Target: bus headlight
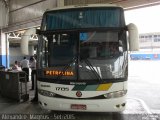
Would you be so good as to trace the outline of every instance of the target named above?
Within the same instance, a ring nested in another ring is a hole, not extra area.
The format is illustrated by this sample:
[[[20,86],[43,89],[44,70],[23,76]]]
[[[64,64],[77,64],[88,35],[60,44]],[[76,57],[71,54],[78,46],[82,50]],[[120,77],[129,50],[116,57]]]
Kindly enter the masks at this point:
[[[126,95],[127,91],[128,90],[120,90],[122,91],[118,91],[110,93],[104,94],[104,97],[108,99],[112,98],[116,98],[121,97],[125,95]]]
[[[54,93],[49,91],[44,90],[40,90],[39,88],[38,93],[44,96],[53,97],[57,94]]]

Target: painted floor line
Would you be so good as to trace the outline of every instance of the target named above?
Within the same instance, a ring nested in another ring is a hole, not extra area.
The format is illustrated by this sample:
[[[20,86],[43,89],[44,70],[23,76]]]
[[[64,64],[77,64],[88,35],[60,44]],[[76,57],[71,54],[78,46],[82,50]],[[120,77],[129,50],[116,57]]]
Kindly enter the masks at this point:
[[[152,114],[152,113],[149,108],[143,100],[138,98],[126,98],[129,99],[133,99],[139,101],[142,105],[144,109],[145,109],[148,114]]]

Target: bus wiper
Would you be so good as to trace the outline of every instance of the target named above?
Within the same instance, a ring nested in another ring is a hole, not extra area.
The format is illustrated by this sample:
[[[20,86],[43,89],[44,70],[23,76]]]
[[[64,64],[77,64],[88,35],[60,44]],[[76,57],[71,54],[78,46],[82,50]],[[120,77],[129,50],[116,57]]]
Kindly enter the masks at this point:
[[[84,61],[89,67],[92,72],[98,79],[98,80],[102,81],[102,78],[101,77],[94,68],[93,66],[87,58],[86,59],[82,59],[82,61]]]
[[[88,59],[82,59],[84,60],[80,59],[83,61],[88,65],[91,71],[98,79],[98,80],[102,81],[102,79],[95,69],[94,68],[93,66]],[[70,62],[66,65],[64,67],[62,71],[63,74],[71,65],[72,64],[76,61],[76,57],[74,57],[71,62]],[[56,79],[58,80],[64,75],[61,74],[60,73]]]
[[[67,65],[66,64],[62,70],[61,75],[60,73],[56,79],[58,80],[62,77],[64,72],[66,72],[66,71],[71,65],[72,64],[76,61],[76,57],[74,57]]]

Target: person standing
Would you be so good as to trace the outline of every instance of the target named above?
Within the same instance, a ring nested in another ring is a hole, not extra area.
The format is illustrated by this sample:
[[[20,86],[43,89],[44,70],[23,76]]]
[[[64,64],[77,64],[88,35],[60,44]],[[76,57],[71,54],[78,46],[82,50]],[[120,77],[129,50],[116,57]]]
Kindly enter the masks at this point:
[[[37,103],[38,101],[38,92],[37,83],[37,79],[36,75],[37,77],[36,68],[36,61],[35,57],[31,57],[30,60],[32,61],[30,67],[34,66],[32,67],[34,68],[30,68],[32,69],[32,74],[31,72],[32,76],[35,76],[33,77],[32,78],[33,83],[32,81],[33,90],[34,88],[35,90],[35,94],[33,99],[31,99],[32,104],[33,103]]]
[[[31,77],[32,85],[31,90],[34,90],[35,88],[35,84],[36,80],[35,82],[36,78],[36,61],[34,57],[32,56],[30,59],[30,67],[32,71],[31,72]]]
[[[27,58],[25,56],[24,58],[20,63],[22,70],[23,71],[26,73],[26,79],[28,83],[29,80],[29,60],[25,59]]]

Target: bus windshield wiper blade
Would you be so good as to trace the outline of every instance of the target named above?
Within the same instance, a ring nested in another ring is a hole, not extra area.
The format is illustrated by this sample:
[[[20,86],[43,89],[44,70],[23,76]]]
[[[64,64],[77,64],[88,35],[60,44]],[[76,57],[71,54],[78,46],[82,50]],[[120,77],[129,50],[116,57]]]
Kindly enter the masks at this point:
[[[67,65],[66,64],[62,70],[61,74],[58,75],[56,79],[58,80],[64,75],[62,75],[65,71],[66,73],[66,71],[71,65],[71,64],[75,62],[76,58],[75,56],[71,61],[71,63],[70,61]]]
[[[88,59],[82,59],[82,61],[84,61],[89,67],[92,72],[98,79],[99,80],[103,81],[102,80],[102,78],[101,77],[94,68],[93,66]]]

